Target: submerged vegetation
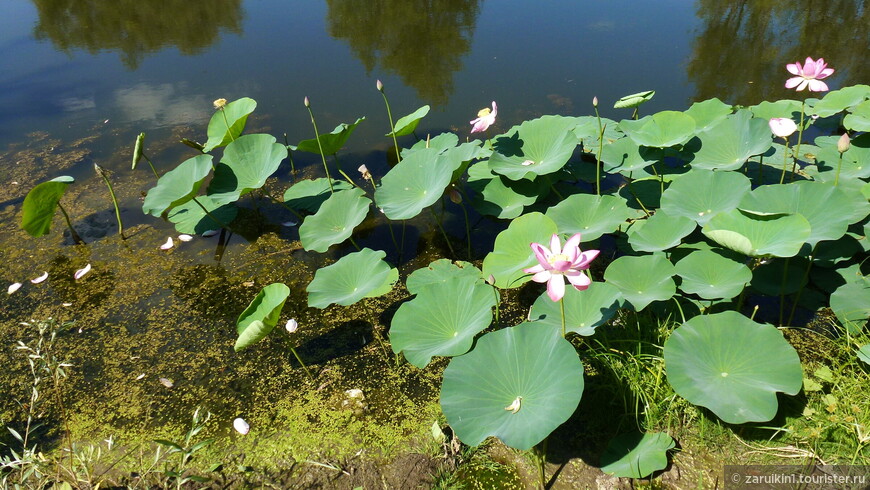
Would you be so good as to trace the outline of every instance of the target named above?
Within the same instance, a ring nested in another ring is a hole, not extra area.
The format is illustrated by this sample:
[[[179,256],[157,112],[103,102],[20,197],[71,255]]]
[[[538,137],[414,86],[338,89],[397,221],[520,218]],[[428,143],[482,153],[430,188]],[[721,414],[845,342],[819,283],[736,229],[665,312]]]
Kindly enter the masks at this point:
[[[474,462],[501,478],[516,478],[461,449],[493,442],[532,455],[541,486],[557,476],[546,461],[579,454],[616,477],[646,478],[681,460],[676,441],[685,449],[708,442],[711,432],[774,458],[790,451],[806,462],[869,463],[870,423],[865,390],[870,364],[866,326],[870,302],[867,255],[870,220],[870,85],[856,85],[824,94],[741,107],[713,99],[641,117],[639,111],[655,92],[641,92],[615,102],[634,114],[620,121],[602,118],[593,98],[594,117],[544,115],[498,133],[497,104],[478,113],[469,131],[491,137],[462,141],[456,133],[428,134],[422,128],[428,105],[394,121],[383,83],[377,82],[389,115],[390,169],[364,165],[350,175],[338,155],[364,117],[324,133],[317,128],[315,103],[304,98],[315,136],[295,143],[245,129],[257,106],[253,99],[216,100],[205,143],[184,139],[193,155],[175,165],[146,158],[148,142],[141,134],[133,149],[133,176],[156,181],[141,201],[142,213],[173,223],[179,244],[145,224],[123,227],[114,189],[107,177],[120,238],[95,238],[76,231],[82,220],[64,206],[77,184],[67,175],[34,186],[22,204],[21,228],[41,241],[62,212],[74,248],[56,240],[31,258],[3,248],[3,262],[34,262],[48,270],[48,280],[8,289],[2,337],[32,351],[49,335],[53,360],[34,364],[32,384],[6,373],[15,389],[0,411],[11,434],[0,475],[8,482],[65,481],[81,486],[104,478],[130,485],[173,485],[231,478],[248,482],[250,470],[292,472],[308,464],[354,478],[342,465],[354,457],[390,458],[402,442],[457,462]],[[810,59],[788,66],[790,87],[825,93],[832,68]],[[87,452],[105,451],[117,459],[98,477],[82,462],[83,441],[97,440],[123,427],[125,449],[91,443]],[[75,320],[75,325],[40,322],[38,332],[15,328],[15,311]],[[54,400],[36,398],[39,368],[51,373]],[[294,154],[319,154],[322,165],[296,169]],[[144,468],[148,459],[151,481],[111,471]],[[468,472],[457,471],[439,483],[461,485]],[[250,242],[240,249],[225,250],[237,234]],[[174,253],[180,247],[199,247],[198,258]],[[218,236],[215,250],[203,248],[208,236]],[[144,156],[153,172],[134,170]],[[36,419],[44,426],[33,446]]]

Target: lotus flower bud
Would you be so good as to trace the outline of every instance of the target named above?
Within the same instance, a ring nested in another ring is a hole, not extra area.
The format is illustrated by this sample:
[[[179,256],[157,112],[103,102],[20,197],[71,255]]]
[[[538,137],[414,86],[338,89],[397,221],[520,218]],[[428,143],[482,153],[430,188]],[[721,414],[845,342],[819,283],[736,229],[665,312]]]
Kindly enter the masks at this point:
[[[592,102],[593,103],[593,107],[597,108],[598,104],[598,101],[597,96],[594,96]]]
[[[306,96],[304,99],[304,103],[305,107],[310,107],[310,102],[308,97]]]
[[[837,149],[840,154],[844,153],[850,149],[850,139],[847,133],[844,133],[839,139],[837,143]]]
[[[217,110],[221,110],[226,106],[227,102],[228,101],[224,98],[218,98],[220,99],[216,99],[213,103],[214,108]]]
[[[462,202],[462,197],[461,195],[455,188],[451,187],[448,191],[448,195],[450,200],[455,204],[461,204]]]
[[[376,85],[378,91],[383,92],[384,88],[384,87],[383,83],[379,80],[377,80]]]
[[[236,418],[233,422],[234,429],[242,435],[248,434],[250,427],[248,423],[244,419],[240,418]]]
[[[288,333],[292,334],[296,332],[298,329],[298,323],[295,319],[291,319],[286,322],[285,327]]]

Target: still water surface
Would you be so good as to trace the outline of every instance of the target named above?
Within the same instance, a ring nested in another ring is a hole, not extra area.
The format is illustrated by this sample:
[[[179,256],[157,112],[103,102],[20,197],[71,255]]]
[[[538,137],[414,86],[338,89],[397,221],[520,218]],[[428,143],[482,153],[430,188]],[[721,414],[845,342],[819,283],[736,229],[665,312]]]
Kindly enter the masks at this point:
[[[277,137],[286,132],[291,143],[312,136],[302,98],[309,96],[323,129],[368,116],[348,145],[353,150],[386,147],[387,120],[374,80],[383,79],[397,115],[405,115],[425,103],[434,107],[421,128],[435,131],[458,130],[463,137],[478,109],[499,101],[499,130],[542,113],[589,115],[592,97],[597,95],[609,117],[629,116],[609,108],[617,97],[646,89],[658,92],[644,112],[687,108],[693,101],[714,97],[733,103],[753,104],[765,98],[786,96],[784,64],[808,56],[823,57],[839,72],[830,79],[831,89],[870,79],[870,67],[865,58],[870,46],[870,11],[862,0],[749,2],[725,0],[600,1],[580,0],[523,1],[519,0],[334,0],[320,1],[236,0],[143,2],[132,0],[1,0],[0,11],[0,145],[6,145],[37,129],[61,138],[80,138],[97,131],[115,131],[131,140],[137,132],[184,124],[193,125],[203,137],[212,99],[250,96],[259,102],[257,114]]]

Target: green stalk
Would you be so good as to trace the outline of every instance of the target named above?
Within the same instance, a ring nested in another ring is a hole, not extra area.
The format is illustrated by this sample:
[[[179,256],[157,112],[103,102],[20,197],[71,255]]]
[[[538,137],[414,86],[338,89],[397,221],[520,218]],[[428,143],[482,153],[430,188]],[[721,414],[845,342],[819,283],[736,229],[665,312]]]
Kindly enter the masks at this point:
[[[312,111],[310,107],[310,103],[308,97],[305,97],[304,102],[305,106],[309,113],[313,127],[314,127],[316,139],[318,145],[319,151],[322,161],[331,193],[334,193],[334,191],[331,177],[330,176],[327,164],[319,136],[319,132],[317,128],[315,119]]]
[[[567,337],[566,336],[566,322],[564,306],[564,295],[559,301],[560,306],[561,320],[561,330],[563,338]]]
[[[203,210],[206,215],[216,223],[220,225],[221,228],[229,229],[232,231],[227,224],[224,223],[211,214],[205,206],[194,197],[192,200]]]
[[[429,209],[439,229],[447,244],[451,254],[451,256],[455,257],[455,252],[452,247],[452,245],[443,227],[442,226],[440,221],[437,216],[434,212],[430,207]]]
[[[63,215],[71,233],[71,237],[76,245],[84,244],[83,240],[75,230],[72,225],[70,218],[68,214],[62,205],[58,201],[58,207]]]
[[[292,150],[290,150],[287,135],[288,134],[284,133],[284,137],[285,147],[287,147],[288,151],[288,156],[291,166],[291,172],[294,176],[294,178],[296,173],[295,164],[292,155]]]
[[[160,176],[156,170],[153,164],[149,158],[143,152],[142,155],[145,159],[149,165],[153,173],[158,180],[159,180]]]
[[[796,169],[797,164],[800,154],[800,147],[802,140],[802,135],[804,128],[804,120],[805,116],[804,112],[805,100],[803,100],[801,107],[800,121],[798,129],[798,140],[795,149],[794,156],[794,160],[792,172],[790,176],[789,183],[793,180]]]
[[[596,156],[596,195],[601,196],[600,188],[601,154],[604,142],[603,143],[604,128],[602,125],[600,115],[598,109],[597,110],[598,102],[597,97],[593,97],[593,105],[599,128],[599,147]]]
[[[399,149],[395,133],[395,127],[394,125],[390,107],[387,97],[386,97],[383,85],[379,79],[376,85],[379,91],[382,95],[385,102],[386,107],[391,130],[391,135],[393,139],[397,158],[397,164],[401,159]]]
[[[361,249],[353,239],[352,237],[348,237],[348,239],[352,245],[356,248],[357,251],[360,251]]]
[[[785,174],[786,172],[789,146],[788,143],[788,138],[784,136],[785,144],[785,148],[783,160],[783,166],[780,181],[779,183],[782,184],[784,183]]]
[[[291,346],[290,348],[297,361],[298,361],[308,376],[313,383],[315,379],[296,351],[294,347]]]
[[[232,134],[232,132],[228,123],[223,107],[219,109],[222,114],[227,130],[227,134],[231,137],[231,141],[235,141],[235,139]]]
[[[837,170],[835,176],[834,188],[835,187],[837,187],[843,158],[843,153],[839,153],[839,158]]]
[[[98,165],[99,164],[94,163],[94,166],[97,172],[103,179],[107,186],[113,203],[118,224],[119,228],[119,234],[124,241],[126,238],[123,231],[123,226],[121,218],[120,211],[116,196],[114,192],[113,187],[110,181],[105,173],[103,168]]]

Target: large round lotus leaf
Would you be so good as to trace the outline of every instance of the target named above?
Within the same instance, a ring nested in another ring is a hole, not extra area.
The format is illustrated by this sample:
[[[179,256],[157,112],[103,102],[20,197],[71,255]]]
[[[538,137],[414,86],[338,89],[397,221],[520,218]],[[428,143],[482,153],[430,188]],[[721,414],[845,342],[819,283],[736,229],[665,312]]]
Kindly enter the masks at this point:
[[[865,344],[861,348],[857,350],[857,355],[860,360],[869,365],[870,365],[870,344]]]
[[[75,182],[72,176],[60,176],[46,182],[40,183],[30,190],[24,200],[21,228],[35,238],[49,233],[53,218],[60,200],[69,184]]]
[[[340,259],[335,263],[317,270],[314,278],[306,289],[309,294],[308,303],[310,307],[324,308],[333,303],[345,306],[353,304],[365,297],[374,297],[384,294],[389,291],[398,278],[398,270],[392,268],[382,260],[387,254],[383,251],[374,251],[364,247],[361,251],[352,253]]]
[[[568,162],[579,142],[573,130],[577,122],[572,118],[551,115],[524,122],[520,125],[514,127],[505,134],[494,138],[494,151],[490,157],[489,166],[491,171],[513,180],[527,179],[532,181],[536,176],[553,173],[561,169]]]
[[[616,231],[629,218],[638,215],[637,211],[629,208],[625,200],[620,196],[581,194],[575,194],[566,198],[556,205],[547,210],[546,215],[556,223],[560,232],[567,235],[581,233],[584,241],[595,240],[604,234]]]
[[[332,192],[327,178],[316,178],[318,179],[305,180],[298,182],[284,192],[284,201],[286,205],[294,209],[307,211],[311,213],[316,213],[319,209],[322,203],[330,197],[333,192],[350,189],[354,186],[343,180],[332,180]]]
[[[865,277],[858,280],[848,283],[840,287],[831,295],[830,302],[830,306],[839,321],[850,333],[854,335],[862,331],[870,316],[870,280]]]
[[[390,220],[403,220],[415,217],[425,208],[433,204],[440,198],[451,179],[453,171],[460,166],[462,162],[446,158],[439,149],[424,149],[411,152],[382,178],[381,185],[375,192],[375,201]]]
[[[870,86],[866,85],[856,85],[828,92],[823,98],[813,105],[812,112],[820,117],[828,117],[836,114],[846,109],[859,104],[870,97]]]
[[[662,195],[661,200],[661,209],[673,216],[684,216],[692,219],[703,226],[715,215],[735,209],[743,197],[751,189],[751,181],[744,175],[736,172],[719,171],[694,170],[687,174],[675,179]]]
[[[238,213],[238,207],[231,203],[227,204],[217,203],[207,196],[198,196],[183,204],[175,207],[167,213],[169,221],[175,224],[176,232],[188,234],[199,234],[227,226],[233,221]]]
[[[627,137],[623,137],[610,144],[605,145],[601,152],[601,159],[604,172],[613,173],[618,172],[626,175],[631,172],[642,169],[664,158],[663,153],[661,149],[645,147],[640,146],[633,140]]]
[[[619,123],[619,127],[633,140],[639,145],[653,147],[663,148],[683,143],[693,136],[696,128],[695,120],[690,116],[682,112],[672,111],[664,111],[638,120],[624,120]]]
[[[801,106],[801,102],[794,100],[779,100],[774,102],[764,101],[754,106],[748,107],[755,117],[765,120],[773,118],[788,118],[793,119],[796,123],[800,120]]]
[[[353,124],[342,123],[337,126],[332,132],[319,135],[319,145],[317,139],[309,139],[301,141],[297,146],[297,150],[317,154],[321,154],[320,146],[322,146],[322,155],[332,155],[337,153],[344,145],[358,124],[365,120],[365,117],[360,117]]]
[[[763,154],[771,147],[772,143],[768,121],[753,117],[749,110],[741,110],[736,113],[728,116],[715,124],[709,129],[698,134],[702,146],[696,153],[691,163],[692,168],[701,168],[711,170],[734,170],[742,167],[750,157]]]
[[[583,389],[583,367],[573,346],[552,329],[533,323],[524,323],[515,327],[503,329],[482,336],[471,353],[452,359],[444,372],[441,396],[441,406],[449,424],[462,442],[471,446],[478,445],[489,436],[495,436],[508,446],[521,450],[527,450],[541,441],[573,414],[579,403]]]
[[[585,291],[579,291],[572,287],[566,287],[564,299],[566,331],[589,337],[594,334],[596,328],[602,325],[612,318],[621,306],[622,293],[614,286],[605,282],[593,282]],[[561,334],[561,312],[559,303],[551,300],[545,291],[540,295],[531,308],[528,319],[536,324],[548,325]]]
[[[245,127],[247,118],[255,109],[257,104],[253,99],[247,98],[241,98],[224,106],[222,110],[218,110],[212,115],[207,129],[208,139],[202,151],[207,153],[218,147],[226,145],[240,136]]]
[[[203,154],[186,160],[177,167],[160,177],[155,187],[149,190],[143,204],[143,212],[159,218],[166,211],[174,207],[187,202],[196,195],[202,183],[212,169],[212,156]]]
[[[629,230],[629,243],[634,251],[652,252],[661,251],[677,246],[684,237],[689,235],[697,226],[696,222],[684,216],[672,216],[663,211],[659,211],[645,221],[636,221]]]
[[[641,311],[653,301],[662,301],[670,299],[676,291],[676,286],[672,277],[675,273],[674,267],[663,255],[648,255],[644,256],[623,256],[610,263],[604,274],[605,281],[617,287],[621,292],[626,301],[632,306],[635,311]]]
[[[511,219],[521,215],[525,207],[533,204],[542,196],[549,192],[549,180],[544,176],[531,181],[526,180],[514,181],[495,174],[489,171],[487,162],[480,162],[468,168],[468,187],[473,191],[472,204],[476,210],[482,214],[494,216],[504,219]]]
[[[792,257],[800,251],[801,247],[810,237],[811,227],[808,221],[802,215],[761,215],[735,209],[728,212],[718,214],[701,229],[704,235],[724,247],[752,257],[771,255],[781,257]]]
[[[696,121],[696,131],[704,131],[708,129],[731,113],[733,108],[732,106],[724,103],[717,98],[707,100],[695,103],[684,112]]]
[[[365,193],[360,187],[333,193],[323,204],[316,214],[306,217],[299,229],[300,241],[306,251],[324,252],[332,245],[340,243],[350,237],[355,227],[362,223],[368,212],[371,200],[365,197]]]
[[[208,187],[208,195],[217,202],[224,203],[234,202],[241,196],[252,190],[261,188],[269,177],[277,170],[281,162],[287,157],[288,151],[284,145],[278,144],[273,136],[265,134],[252,134],[239,137],[225,148],[223,157],[220,163],[216,166],[214,176]]]
[[[618,194],[626,200],[628,206],[633,209],[640,210],[644,207],[649,210],[660,207],[661,196],[663,192],[663,187],[666,189],[670,184],[667,182],[663,185],[657,177],[643,177],[629,182],[628,184],[620,188]],[[642,207],[638,201],[644,204]]]
[[[404,116],[397,120],[394,127],[395,129],[395,136],[401,136],[413,133],[417,127],[421,119],[429,113],[430,109],[430,105],[425,105],[408,115]],[[393,136],[393,132],[391,132],[386,134],[386,136]]]
[[[836,178],[836,169],[840,165],[839,185],[843,185],[846,180],[870,178],[870,133],[857,136],[851,141],[849,150],[842,154],[842,163],[840,163],[841,156],[836,147],[836,138],[818,138],[814,141],[821,147],[816,156],[818,173],[812,176],[817,180],[832,184]]]
[[[752,279],[752,273],[746,265],[732,260],[714,252],[705,250],[699,250],[691,253],[675,264],[675,273],[683,279],[679,289],[690,294],[695,294],[704,299],[729,299],[737,296]]]
[[[471,348],[474,336],[489,326],[492,320],[492,309],[496,304],[496,295],[492,287],[468,275],[452,277],[439,283],[431,284],[421,289],[413,300],[402,304],[393,317],[390,328],[390,342],[395,353],[402,352],[410,363],[420,368],[426,367],[433,356],[456,356],[464,354]]]
[[[279,321],[281,310],[291,290],[283,283],[273,283],[261,289],[255,298],[246,309],[242,312],[237,321],[237,329],[238,337],[234,347],[234,351],[239,351],[261,340],[271,332]]]
[[[635,108],[652,99],[655,94],[655,91],[644,91],[638,93],[627,95],[622,97],[616,101],[613,107],[617,109],[624,108]]]
[[[694,404],[708,408],[724,421],[731,424],[770,421],[777,412],[777,392],[795,395],[801,390],[803,377],[799,357],[794,349],[776,328],[767,324],[758,324],[732,310],[708,315],[696,316],[676,329],[665,342],[664,350],[667,378],[677,394]]]
[[[843,121],[843,126],[848,129],[854,131],[870,131],[870,101],[866,101],[857,105],[849,110],[849,114],[846,115]]]
[[[667,467],[667,451],[675,447],[675,442],[670,436],[664,433],[627,433],[619,436],[611,440],[601,459],[601,471],[623,478],[643,478]]]
[[[448,259],[439,259],[430,263],[427,267],[416,270],[407,277],[406,282],[406,287],[410,294],[420,294],[423,288],[427,287],[434,284],[443,284],[448,280],[455,277],[469,277],[476,281],[481,278],[481,271],[472,264],[468,262],[460,261],[453,262]]]
[[[755,213],[770,214],[801,214],[809,223],[812,231],[806,242],[812,246],[823,240],[837,240],[843,236],[852,220],[852,214],[844,211],[856,206],[870,207],[867,202],[856,203],[840,190],[829,184],[810,181],[801,181],[789,184],[778,184],[761,186],[745,195],[739,206],[740,209]]]
[[[531,248],[531,243],[549,244],[552,234],[557,233],[557,226],[553,221],[541,213],[533,212],[514,219],[506,229],[497,235],[493,249],[485,258],[483,264],[483,276],[488,278],[491,274],[495,279],[495,286],[501,289],[515,288],[531,280],[531,274],[524,273],[523,269],[534,266],[538,262]]]

